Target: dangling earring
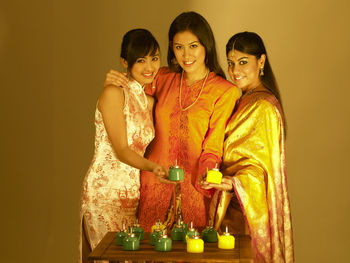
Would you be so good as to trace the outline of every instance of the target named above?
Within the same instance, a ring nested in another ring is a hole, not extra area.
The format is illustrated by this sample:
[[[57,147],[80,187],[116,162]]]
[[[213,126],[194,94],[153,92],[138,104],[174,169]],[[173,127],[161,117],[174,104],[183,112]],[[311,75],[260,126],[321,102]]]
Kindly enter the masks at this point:
[[[262,76],[264,76],[264,67],[262,67],[264,66],[260,67],[260,71],[259,75]]]

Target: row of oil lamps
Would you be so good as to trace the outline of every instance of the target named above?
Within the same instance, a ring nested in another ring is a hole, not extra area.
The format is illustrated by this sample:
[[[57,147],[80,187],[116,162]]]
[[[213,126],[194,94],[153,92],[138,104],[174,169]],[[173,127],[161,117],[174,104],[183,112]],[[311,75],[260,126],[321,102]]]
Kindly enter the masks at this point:
[[[190,224],[190,228],[188,228],[188,224],[184,224],[180,218],[171,231],[171,238],[168,237],[165,227],[158,221],[152,228],[152,232],[150,235],[150,244],[154,246],[156,251],[166,252],[167,251],[171,251],[172,247],[172,241],[182,241],[187,244],[187,252],[192,253],[202,253],[204,250],[204,242],[218,242],[218,247],[222,249],[233,249],[235,245],[235,240],[234,236],[230,235],[227,228],[223,235],[219,235],[213,227],[207,226],[202,232],[202,240],[200,237],[199,232],[193,228],[193,223]],[[123,246],[123,250],[138,250],[140,245],[140,240],[144,240],[144,229],[140,227],[140,225],[136,223],[133,227],[129,227],[129,233],[126,229],[124,224],[122,230],[116,234],[116,244]],[[169,167],[169,180],[180,182],[184,180],[184,170],[179,167],[176,160],[174,166]],[[206,182],[220,184],[222,179],[222,174],[219,170],[216,163],[216,167],[207,171]]]
[[[182,222],[180,218],[171,231],[171,238],[167,236],[167,231],[164,226],[158,221],[152,228],[152,232],[150,235],[150,245],[154,246],[156,251],[165,252],[172,250],[172,241],[182,241],[187,244],[187,253],[200,253],[204,252],[204,242],[213,243],[218,241],[218,248],[223,249],[234,249],[235,245],[235,237],[229,233],[227,227],[223,235],[219,235],[213,227],[207,226],[202,232],[200,238],[199,232],[193,228],[193,222],[190,223],[190,227]],[[140,240],[144,240],[144,229],[137,223],[130,227],[128,232],[123,224],[123,229],[116,234],[116,244],[122,246],[124,250],[132,251],[139,250],[140,244]]]

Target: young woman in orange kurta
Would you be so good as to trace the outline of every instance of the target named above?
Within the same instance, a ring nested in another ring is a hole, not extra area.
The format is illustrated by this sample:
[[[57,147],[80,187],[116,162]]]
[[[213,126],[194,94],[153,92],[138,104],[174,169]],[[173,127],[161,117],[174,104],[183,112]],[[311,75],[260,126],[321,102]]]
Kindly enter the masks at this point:
[[[153,86],[148,88],[146,92],[153,95],[157,100],[155,108],[155,127],[156,135],[148,150],[147,158],[163,165],[177,164],[184,169],[185,179],[181,184],[176,185],[163,183],[153,174],[145,172],[141,173],[141,187],[138,220],[149,231],[156,220],[161,219],[169,229],[180,214],[186,223],[193,221],[195,228],[203,228],[208,224],[207,218],[210,193],[202,189],[198,183],[201,176],[206,173],[206,168],[210,169],[221,163],[225,128],[239,94],[238,89],[223,78],[224,74],[217,60],[214,36],[208,23],[202,16],[194,12],[187,12],[179,15],[172,23],[169,30],[168,68],[161,69]]]
[[[176,73],[167,68],[163,68],[159,72],[154,88],[145,91],[152,94],[157,100],[155,111],[155,127],[156,135],[148,150],[147,158],[151,161],[165,165],[175,164],[176,159],[178,165],[184,169],[185,177],[184,182],[179,185],[166,184],[162,183],[152,173],[142,172],[141,179],[140,202],[138,220],[148,231],[158,218],[169,221],[165,222],[169,227],[178,214],[181,214],[185,222],[193,221],[195,228],[201,228],[207,225],[207,219],[208,203],[210,199],[204,196],[208,194],[197,186],[198,176],[205,174],[207,168],[212,169],[216,163],[220,164],[221,160],[226,123],[233,110],[234,104],[239,95],[238,91],[232,84],[213,72],[208,75],[206,81],[202,80],[192,85],[187,85],[184,78],[180,84],[181,73]],[[171,207],[170,218],[165,218],[175,190],[179,191],[179,186],[181,190],[182,211],[176,210],[176,206]],[[180,104],[180,87],[181,85],[181,107]],[[197,102],[193,103],[198,96]]]
[[[156,98],[155,111],[155,138],[149,147],[146,157],[150,160],[165,166],[174,165],[176,160],[179,166],[184,168],[185,181],[177,185],[164,183],[164,179],[143,171],[141,177],[140,201],[138,218],[141,225],[149,232],[152,226],[159,219],[164,222],[168,230],[181,214],[183,220],[187,223],[193,221],[195,228],[204,228],[207,224],[208,207],[210,200],[211,192],[201,188],[199,183],[206,170],[215,167],[216,163],[220,165],[222,156],[225,127],[233,110],[236,101],[239,97],[239,90],[233,84],[226,80],[222,69],[218,64],[214,37],[210,26],[202,16],[194,12],[187,12],[179,15],[172,23],[169,30],[168,68],[164,68],[159,71],[153,86],[146,87],[146,92]],[[120,74],[116,72],[111,72],[112,78],[120,79]],[[118,86],[122,85],[121,81],[106,83]]]

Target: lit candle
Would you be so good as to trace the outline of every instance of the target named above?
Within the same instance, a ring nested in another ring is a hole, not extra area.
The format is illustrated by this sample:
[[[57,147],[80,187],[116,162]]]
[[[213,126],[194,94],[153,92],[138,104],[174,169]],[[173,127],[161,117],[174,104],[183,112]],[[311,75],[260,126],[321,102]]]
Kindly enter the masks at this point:
[[[174,181],[183,181],[184,179],[184,170],[177,165],[177,160],[175,160],[175,166],[170,166],[169,171],[169,180]]]
[[[144,230],[140,225],[139,223],[138,225],[138,221],[136,218],[136,222],[133,227],[133,233],[135,233],[139,238],[140,236],[140,240],[143,240],[144,238]]]
[[[223,249],[234,249],[235,245],[235,239],[233,235],[230,235],[229,231],[228,233],[228,228],[226,225],[226,232],[223,233],[223,235],[218,235],[219,242],[218,243],[218,248]]]
[[[179,216],[177,224],[175,224],[171,232],[171,236],[172,240],[177,241],[182,241],[183,239],[184,234],[183,234],[185,231],[184,227],[181,221],[181,219]]]
[[[172,247],[172,241],[170,237],[169,239],[166,233],[166,230],[163,230],[163,233],[158,239],[155,243],[155,250],[157,251],[164,252],[171,251]]]
[[[162,231],[159,226],[160,224],[160,219],[156,224],[156,229],[154,229],[150,235],[150,245],[154,246],[157,240],[160,238]]]
[[[209,183],[221,184],[222,177],[222,173],[219,171],[217,163],[216,162],[215,168],[212,169],[207,171],[207,174],[206,181]]]
[[[123,245],[124,238],[128,236],[127,230],[125,226],[125,223],[123,223],[123,227],[121,231],[116,234],[116,244],[119,245]]]
[[[209,220],[209,224],[202,232],[202,237],[204,242],[217,242],[218,240],[217,231],[213,228],[211,224],[211,220]]]
[[[191,220],[190,224],[190,228],[186,231],[184,231],[184,237],[183,239],[184,243],[187,243],[187,239],[193,237],[191,236],[195,235],[196,230],[195,230],[193,226],[193,222]]]
[[[194,232],[196,233],[191,237],[187,239],[187,252],[190,253],[203,253],[204,249],[204,242],[201,238],[200,240],[199,234],[198,232]]]
[[[131,232],[133,231],[131,227],[130,229],[130,232],[127,237],[124,238],[123,243],[123,249],[128,251],[132,251],[139,250],[140,242],[140,237],[136,237],[135,233]]]

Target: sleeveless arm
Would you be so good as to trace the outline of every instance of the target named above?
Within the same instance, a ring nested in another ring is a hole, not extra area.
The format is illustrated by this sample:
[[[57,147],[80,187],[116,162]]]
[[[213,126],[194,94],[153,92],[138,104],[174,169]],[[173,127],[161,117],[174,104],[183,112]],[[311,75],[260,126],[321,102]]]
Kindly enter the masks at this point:
[[[129,148],[128,143],[127,137],[125,117],[123,113],[125,98],[124,100],[123,90],[119,88],[110,87],[106,87],[103,92],[99,100],[98,107],[103,116],[103,120],[107,133],[117,157],[121,162],[142,170],[151,171],[151,172],[160,167],[156,164],[144,158]]]

